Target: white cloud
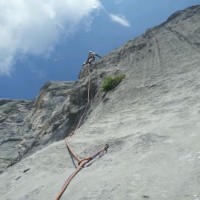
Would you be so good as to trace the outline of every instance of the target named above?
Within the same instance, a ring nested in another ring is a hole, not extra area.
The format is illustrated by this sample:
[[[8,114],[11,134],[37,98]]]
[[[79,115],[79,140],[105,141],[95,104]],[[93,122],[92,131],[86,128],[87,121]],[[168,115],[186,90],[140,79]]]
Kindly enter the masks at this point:
[[[101,8],[101,4],[99,0],[44,0],[40,1],[32,0],[1,0],[0,3],[0,74],[9,74],[15,61],[16,56],[20,54],[45,55],[53,49],[56,43],[57,43],[61,36],[67,36],[77,29],[79,24],[86,19],[89,21],[91,14]]]
[[[118,14],[118,15],[110,13],[109,15],[112,21],[113,21],[121,25],[126,27],[130,27],[131,26],[128,20],[122,15]]]
[[[115,3],[118,4],[122,3],[123,0],[116,0]]]

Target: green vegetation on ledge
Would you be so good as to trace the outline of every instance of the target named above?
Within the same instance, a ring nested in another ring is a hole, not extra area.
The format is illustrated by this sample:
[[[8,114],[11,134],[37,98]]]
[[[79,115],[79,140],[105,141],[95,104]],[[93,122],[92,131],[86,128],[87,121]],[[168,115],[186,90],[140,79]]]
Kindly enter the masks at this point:
[[[125,77],[124,73],[122,76],[122,74],[120,75],[112,76],[108,76],[103,82],[101,90],[104,92],[107,92],[115,88]]]

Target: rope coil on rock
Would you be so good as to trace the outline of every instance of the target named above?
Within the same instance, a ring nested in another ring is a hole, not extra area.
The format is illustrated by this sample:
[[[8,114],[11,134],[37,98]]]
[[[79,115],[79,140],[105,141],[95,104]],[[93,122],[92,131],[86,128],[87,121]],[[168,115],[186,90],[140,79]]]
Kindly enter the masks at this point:
[[[88,164],[95,158],[99,155],[104,152],[107,152],[108,147],[110,147],[107,144],[101,149],[96,152],[92,155],[91,156],[80,159],[74,152],[71,146],[67,140],[68,138],[73,136],[75,132],[79,127],[82,121],[86,111],[89,105],[90,99],[90,94],[91,80],[91,76],[89,68],[89,65],[88,68],[89,79],[88,84],[88,101],[87,106],[86,106],[84,111],[74,131],[71,132],[68,137],[66,137],[64,141],[65,141],[66,146],[69,152],[72,157],[73,160],[73,158],[77,161],[77,165],[75,165],[76,169],[67,179],[59,192],[54,200],[59,200],[68,186],[72,180],[76,175],[77,174],[84,168],[86,164]]]

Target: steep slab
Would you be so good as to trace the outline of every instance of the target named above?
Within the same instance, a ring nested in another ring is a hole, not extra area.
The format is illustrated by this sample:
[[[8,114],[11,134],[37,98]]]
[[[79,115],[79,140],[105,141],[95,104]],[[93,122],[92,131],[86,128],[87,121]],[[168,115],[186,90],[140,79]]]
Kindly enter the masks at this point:
[[[200,138],[199,132],[200,128],[200,58],[198,41],[200,37],[200,6],[196,6],[177,13],[168,19],[166,23],[149,30],[143,35],[111,53],[92,66],[91,71],[93,85],[99,87],[103,79],[109,74],[123,73],[127,76],[116,89],[106,94],[97,92],[91,103],[89,112],[84,123],[70,140],[72,146],[78,155],[85,156],[90,154],[108,142],[109,149],[107,154],[97,159],[88,167],[82,170],[71,183],[61,199],[86,200],[90,199],[97,200],[113,199],[118,200],[126,199],[193,200],[200,199],[200,148],[199,144]],[[0,176],[0,195],[3,200],[12,200],[53,199],[60,190],[65,180],[75,170],[63,140],[53,144],[16,164]],[[84,75],[79,81],[87,80]]]

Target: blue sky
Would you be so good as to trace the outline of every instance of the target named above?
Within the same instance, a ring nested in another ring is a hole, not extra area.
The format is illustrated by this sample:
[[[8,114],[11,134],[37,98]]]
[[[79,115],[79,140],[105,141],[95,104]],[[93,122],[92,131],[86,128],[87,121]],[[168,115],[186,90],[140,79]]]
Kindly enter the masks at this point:
[[[165,21],[174,12],[191,6],[200,4],[200,0],[100,0],[43,0],[39,1],[31,0],[0,0],[0,94],[0,98],[29,99],[34,99],[38,94],[41,87],[48,81],[65,81],[76,80],[82,64],[85,60],[89,51],[91,50],[96,52],[102,56],[119,47],[129,40],[133,39],[143,33],[148,29]]]

